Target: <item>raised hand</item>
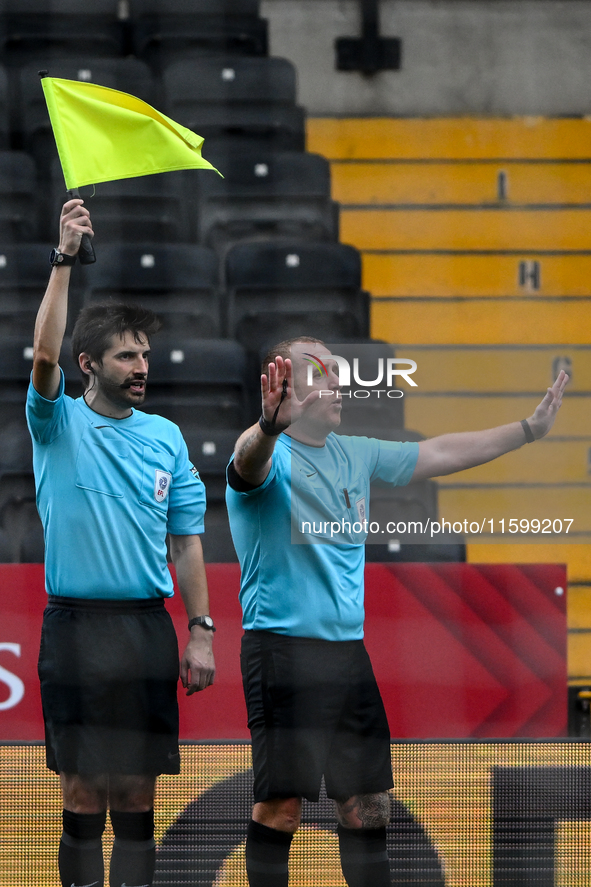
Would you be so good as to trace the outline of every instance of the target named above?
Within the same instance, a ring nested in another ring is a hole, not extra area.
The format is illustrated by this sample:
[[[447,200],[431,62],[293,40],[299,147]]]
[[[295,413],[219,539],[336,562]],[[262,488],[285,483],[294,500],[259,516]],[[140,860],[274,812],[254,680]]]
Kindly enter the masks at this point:
[[[552,387],[549,387],[546,394],[531,416],[527,420],[535,439],[539,439],[545,436],[553,426],[557,412],[561,405],[564,390],[570,378],[563,369],[558,376]]]
[[[93,236],[93,231],[89,211],[84,207],[81,199],[76,198],[66,202],[62,209],[60,220],[60,238],[59,249],[67,255],[74,255],[78,253],[82,236],[86,234]]]
[[[299,419],[308,406],[320,396],[317,390],[308,394],[304,400],[299,400],[294,390],[292,362],[290,358],[284,359],[278,354],[274,362],[269,363],[268,374],[262,374],[261,379],[262,407],[262,417],[269,426],[279,432],[285,429]]]

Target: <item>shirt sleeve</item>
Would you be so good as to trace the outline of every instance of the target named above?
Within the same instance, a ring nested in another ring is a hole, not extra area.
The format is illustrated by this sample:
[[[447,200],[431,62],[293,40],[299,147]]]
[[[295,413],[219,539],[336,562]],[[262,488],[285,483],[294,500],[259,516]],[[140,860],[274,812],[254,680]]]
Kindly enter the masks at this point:
[[[69,422],[74,402],[71,398],[65,395],[65,380],[63,371],[60,366],[60,380],[58,394],[54,400],[46,399],[35,390],[31,377],[27,394],[26,407],[26,417],[31,436],[38,444],[49,444],[63,433]]]
[[[173,535],[189,535],[200,534],[204,532],[204,517],[206,509],[206,491],[198,471],[190,461],[186,444],[179,431],[180,443],[171,486],[168,512],[167,531]]]
[[[372,439],[373,451],[373,463],[370,475],[371,482],[378,481],[386,485],[403,486],[409,483],[417,463],[419,450],[417,442],[388,441]]]
[[[256,496],[276,484],[281,477],[285,468],[285,457],[283,449],[276,446],[272,456],[272,462],[270,470],[263,483],[257,486],[250,485],[243,481],[246,487],[238,489],[236,485],[231,483],[229,479],[228,470],[233,463],[234,459],[234,454],[231,459],[226,471],[228,486],[233,492],[241,496]]]

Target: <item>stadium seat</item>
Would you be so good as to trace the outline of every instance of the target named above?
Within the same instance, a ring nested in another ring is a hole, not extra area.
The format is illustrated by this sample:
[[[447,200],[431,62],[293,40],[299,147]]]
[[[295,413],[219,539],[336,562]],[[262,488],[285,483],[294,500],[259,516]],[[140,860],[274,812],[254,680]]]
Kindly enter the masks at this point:
[[[366,549],[366,560],[374,562],[441,561],[466,561],[465,541],[461,535],[452,533],[439,533],[434,544],[429,528],[430,522],[438,519],[438,483],[433,480],[414,481],[402,487],[393,487],[377,482],[371,483],[369,521],[379,525],[379,534],[370,534]],[[413,430],[389,426],[382,419],[378,425],[352,429],[349,433],[391,441],[419,441],[425,438]],[[337,433],[344,433],[340,427]]]
[[[356,342],[329,343],[329,351],[347,359],[351,373],[351,385],[343,389],[343,405],[341,423],[337,433],[344,434],[370,436],[390,440],[405,439],[399,437],[400,431],[404,426],[404,397],[388,396],[387,391],[399,391],[396,383],[390,386],[386,385],[388,360],[394,358],[393,346],[383,342],[367,339]],[[380,360],[384,375],[382,381],[373,385],[367,383],[377,379],[380,372]],[[357,376],[362,382],[355,381],[355,366],[358,366]]]
[[[463,535],[451,532],[437,533],[434,539],[430,531],[430,522],[438,520],[438,483],[432,480],[423,480],[400,487],[382,487],[372,483],[369,513],[369,520],[379,525],[379,534],[370,536],[371,541],[366,544],[366,559],[373,562],[446,561],[466,561],[466,550]]]
[[[0,559],[5,562],[22,563],[42,563],[44,559],[44,541],[43,530],[36,506],[35,484],[32,469],[19,473],[0,475]]]
[[[50,272],[49,255],[53,244],[33,243],[14,245],[0,245],[0,322],[3,335],[16,334],[29,335],[31,340],[37,311],[48,281]],[[70,328],[80,305],[81,278],[79,265],[72,268],[72,281],[70,293],[68,317],[68,328]]]
[[[376,562],[380,563],[389,562],[405,563],[410,562],[435,562],[439,563],[454,562],[466,562],[467,556],[466,544],[461,537],[457,538],[452,535],[447,535],[447,541],[437,542],[416,543],[395,541],[385,545],[366,545],[366,562]]]
[[[29,155],[20,151],[0,151],[0,244],[10,244],[22,241],[34,241],[38,236],[38,218],[36,194],[37,190],[37,177],[35,163]]]
[[[168,115],[205,138],[221,137],[242,142],[247,138],[255,145],[273,150],[304,150],[304,110],[296,104],[296,78],[294,66],[287,59],[216,55],[198,57],[177,62],[166,67],[163,73],[164,107]]]
[[[218,267],[215,253],[204,247],[180,244],[164,245],[147,243],[131,245],[106,244],[101,247],[100,261],[87,269],[88,285],[86,301],[110,298],[138,301],[157,312],[162,319],[165,330],[176,332],[184,337],[191,335],[202,338],[219,336]]]
[[[10,147],[10,113],[9,108],[10,104],[9,95],[8,78],[5,66],[0,63],[0,150],[8,149]]]
[[[214,429],[243,429],[247,425],[249,413],[246,380],[246,353],[238,343],[223,339],[197,339],[161,333],[153,342],[145,411],[162,415],[179,425],[189,441],[204,440],[199,435],[205,431],[209,433]],[[192,442],[191,452],[197,466],[202,456],[197,451],[199,443]]]
[[[206,426],[201,423],[197,415],[191,424],[184,426],[184,435],[192,461],[197,468],[207,488],[208,503],[214,501],[224,501],[226,482],[226,468],[233,452],[235,443],[248,423],[247,416],[243,425],[239,427],[229,428],[219,428],[214,426]]]
[[[3,336],[0,342],[0,414],[2,418],[0,426],[0,477],[7,472],[15,472],[32,471],[32,447],[25,416],[26,394],[32,367],[33,347],[33,327],[26,336]]]
[[[205,517],[205,532],[201,537],[203,548],[205,563],[233,563],[238,561],[232,540],[227,511],[225,502],[209,501],[209,486],[208,489],[208,505]]]
[[[33,481],[33,489],[25,494],[15,494],[5,500],[0,508],[0,558],[2,554],[2,536],[4,536],[8,546],[11,562],[30,563],[44,563],[44,538],[42,525],[37,510]]]
[[[4,63],[11,66],[23,65],[34,60],[38,69],[49,66],[52,57],[60,57],[64,55],[118,57],[124,53],[124,26],[119,17],[121,6],[118,0],[95,0],[91,3],[78,0],[2,0],[0,7],[2,24],[0,28],[0,51]]]
[[[97,244],[108,243],[181,243],[193,241],[190,215],[192,179],[196,174],[195,170],[150,175],[108,182],[81,188],[80,193],[91,213]],[[52,214],[51,223],[47,233],[58,230],[59,214],[66,198],[64,180],[59,159],[52,164]]]
[[[338,206],[330,198],[330,175],[327,161],[317,155],[295,152],[269,152],[262,149],[258,151],[236,152],[225,142],[214,141],[206,145],[205,155],[225,177],[213,175],[201,176],[196,180],[198,197],[197,206],[198,242],[221,248],[243,238],[262,237],[300,237],[318,240],[338,241]]]
[[[257,354],[267,345],[295,335],[315,336],[326,341],[368,336],[368,296],[360,287],[360,256],[354,248],[340,244],[301,241],[270,241],[266,243],[238,243],[230,249],[225,259],[225,278],[228,299],[227,328],[229,335],[238,339],[251,351]]]
[[[233,52],[265,56],[268,50],[267,22],[258,15],[259,0],[216,0],[215,4],[208,0],[131,0],[131,15],[132,48],[135,55],[148,61],[152,66],[159,68],[168,61],[195,52]]]
[[[4,528],[0,527],[0,563],[13,563],[13,546],[9,534]]]
[[[33,352],[33,326],[28,333],[20,335],[1,335],[0,344],[0,477],[7,473],[32,471],[32,446],[25,415],[25,404],[32,366]],[[70,351],[71,347],[69,339],[65,339],[61,350],[60,365],[64,370],[67,393],[75,397],[81,394],[80,377],[72,361]]]

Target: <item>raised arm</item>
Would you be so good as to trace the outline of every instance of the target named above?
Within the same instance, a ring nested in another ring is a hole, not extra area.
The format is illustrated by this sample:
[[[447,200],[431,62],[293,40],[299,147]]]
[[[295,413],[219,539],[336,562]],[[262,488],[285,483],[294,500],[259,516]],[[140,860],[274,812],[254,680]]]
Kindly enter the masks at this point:
[[[53,266],[47,288],[36,318],[34,337],[33,384],[37,392],[47,399],[55,399],[59,389],[59,357],[67,321],[68,295],[71,267],[66,265]],[[76,255],[79,249],[81,238],[84,233],[93,234],[88,210],[83,206],[80,198],[67,201],[61,212],[59,251],[67,255]]]
[[[563,393],[569,377],[562,370],[553,386],[547,389],[547,393],[532,415],[527,420],[527,426],[517,422],[481,431],[447,434],[419,442],[419,454],[412,480],[421,480],[450,474],[491,461],[507,452],[519,448],[528,441],[527,432],[528,426],[535,440],[541,439],[550,431],[562,402]]]
[[[247,429],[237,441],[234,452],[234,467],[241,479],[254,486],[260,486],[265,480],[271,468],[272,456],[278,435],[299,418],[310,403],[317,399],[318,392],[312,392],[302,402],[298,399],[293,388],[292,361],[277,355],[275,363],[269,363],[268,374],[261,375],[262,413],[259,422]]]

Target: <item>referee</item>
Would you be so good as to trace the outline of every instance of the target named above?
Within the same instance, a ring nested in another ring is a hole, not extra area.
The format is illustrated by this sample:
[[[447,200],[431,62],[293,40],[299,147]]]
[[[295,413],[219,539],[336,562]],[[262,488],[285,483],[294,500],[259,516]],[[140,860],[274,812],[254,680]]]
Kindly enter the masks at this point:
[[[93,236],[89,213],[78,198],[65,203],[61,214],[59,247],[51,255],[52,272],[35,324],[33,369],[26,407],[33,448],[38,508],[45,533],[45,572],[48,604],[44,614],[39,664],[48,767],[59,774],[63,799],[63,830],[57,859],[63,887],[103,887],[102,837],[108,807],[115,838],[110,866],[110,887],[150,887],[155,866],[154,797],[157,774],[179,772],[177,685],[179,674],[179,654],[175,632],[163,601],[174,593],[167,565],[167,534],[191,633],[180,663],[180,676],[188,696],[214,681],[213,636],[201,543],[206,493],[177,425],[137,410],[145,398],[151,336],[160,326],[155,314],[140,307],[113,303],[83,308],[73,331],[73,352],[84,381],[84,395],[75,400],[64,394],[64,377],[58,363],[66,323],[70,274],[84,233]]]
[[[363,642],[363,582],[365,534],[354,531],[369,515],[370,481],[393,485],[451,473],[486,462],[549,433],[568,378],[563,371],[529,419],[482,431],[445,435],[415,444],[334,435],[342,416],[337,362],[326,356],[328,348],[319,340],[303,337],[278,344],[263,361],[261,419],[239,437],[228,471],[227,503],[234,542],[241,565],[241,601],[243,612],[242,671],[252,743],[255,801],[246,844],[246,864],[250,887],[287,887],[290,843],[300,823],[302,797],[317,802],[323,775],[328,796],[335,799],[342,872],[349,887],[389,887],[390,869],[386,846],[386,827],[391,812],[388,791],[393,785],[390,754],[390,734],[384,708]],[[319,527],[340,521],[344,529],[339,539],[303,537],[293,545],[293,523],[301,533],[302,524]],[[310,388],[306,382],[309,366],[315,364]]]

